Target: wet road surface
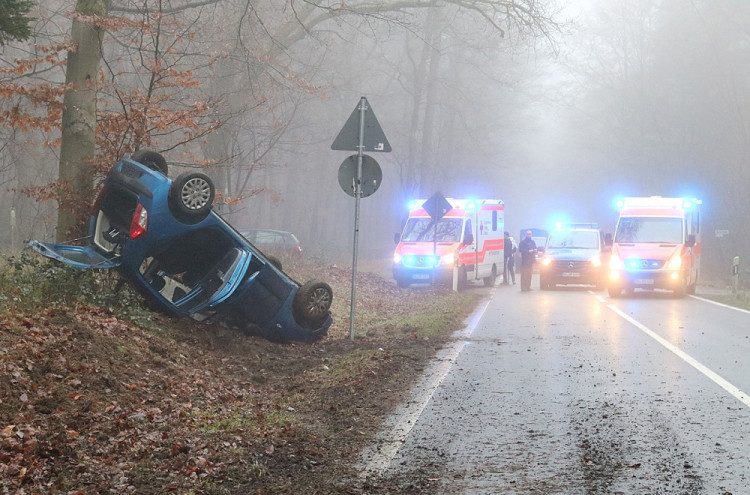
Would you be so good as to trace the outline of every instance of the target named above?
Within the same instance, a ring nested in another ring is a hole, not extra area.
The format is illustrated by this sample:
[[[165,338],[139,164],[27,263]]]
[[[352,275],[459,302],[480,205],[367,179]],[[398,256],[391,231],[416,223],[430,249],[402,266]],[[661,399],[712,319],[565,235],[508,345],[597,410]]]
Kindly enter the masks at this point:
[[[696,297],[675,298],[667,293],[636,293],[634,298],[611,299],[605,293],[576,288],[521,293],[516,286],[498,286],[455,344],[446,349],[415,391],[384,429],[381,441],[364,455],[363,473],[372,476],[421,479],[430,493],[577,494],[750,494],[750,398],[750,313],[716,305]]]

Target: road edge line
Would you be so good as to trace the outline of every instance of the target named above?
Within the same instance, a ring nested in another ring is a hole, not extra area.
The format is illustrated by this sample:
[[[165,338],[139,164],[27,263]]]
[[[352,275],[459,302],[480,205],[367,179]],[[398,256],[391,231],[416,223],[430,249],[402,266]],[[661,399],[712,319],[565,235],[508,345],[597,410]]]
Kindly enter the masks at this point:
[[[394,411],[384,422],[373,444],[363,450],[360,456],[360,464],[362,468],[359,474],[360,478],[375,476],[381,477],[388,468],[435,393],[451,370],[461,352],[467,345],[465,338],[473,333],[495,294],[497,288],[493,288],[486,301],[482,304],[471,314],[462,330],[457,331],[452,335],[458,340],[444,347],[438,351],[435,358],[422,375],[416,385],[412,387],[407,400],[398,405]]]

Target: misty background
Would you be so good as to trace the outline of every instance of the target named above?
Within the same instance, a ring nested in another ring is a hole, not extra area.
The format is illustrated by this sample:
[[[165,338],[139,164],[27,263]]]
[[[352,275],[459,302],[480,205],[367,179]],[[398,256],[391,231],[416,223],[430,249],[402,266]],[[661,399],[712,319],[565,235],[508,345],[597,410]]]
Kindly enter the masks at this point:
[[[384,177],[378,192],[360,201],[359,257],[388,260],[393,249],[393,234],[402,228],[408,200],[440,193],[447,197],[501,198],[506,204],[505,227],[515,238],[524,227],[549,228],[554,221],[597,222],[605,232],[613,232],[617,214],[613,203],[617,196],[688,196],[703,199],[703,279],[723,283],[730,281],[732,257],[739,255],[745,268],[750,261],[747,187],[750,182],[750,3],[743,0],[631,0],[534,2],[539,10],[530,17],[502,15],[501,2],[485,1],[468,11],[448,1],[410,2],[415,8],[398,8],[395,2],[381,1],[382,9],[358,14],[357,3],[325,2],[224,0],[184,9],[190,2],[162,2],[163,14],[173,22],[177,66],[193,70],[200,87],[174,89],[179,98],[210,101],[221,131],[182,149],[163,136],[155,142],[172,165],[195,166],[194,155],[212,159],[204,165],[226,200],[215,207],[237,228],[271,228],[295,232],[308,255],[342,264],[351,263],[354,223],[354,199],[343,192],[337,178],[339,166],[352,152],[331,150],[331,144],[363,95],[367,98],[393,150],[389,153],[368,153],[379,162]],[[55,131],[25,133],[4,127],[0,132],[0,246],[4,253],[18,251],[27,239],[54,240],[56,204],[28,198],[20,189],[54,181],[58,171]],[[34,39],[0,47],[0,81],[9,82],[15,59],[31,52],[33,44],[65,38],[75,2],[49,0],[35,10]],[[137,71],[126,72],[144,49],[136,30],[121,29],[104,36],[103,53],[108,79],[141,84]],[[114,2],[111,15],[140,16],[144,3]],[[25,77],[61,83],[65,69],[55,67]],[[19,103],[14,96],[3,95],[0,111],[9,112]]]

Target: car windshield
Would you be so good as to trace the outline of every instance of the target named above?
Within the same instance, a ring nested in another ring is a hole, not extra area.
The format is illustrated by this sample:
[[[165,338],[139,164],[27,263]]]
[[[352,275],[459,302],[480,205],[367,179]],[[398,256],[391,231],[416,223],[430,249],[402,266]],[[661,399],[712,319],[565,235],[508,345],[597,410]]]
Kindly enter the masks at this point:
[[[570,231],[552,231],[548,237],[547,246],[548,249],[563,248],[598,249],[600,237],[598,232],[594,231],[580,231],[572,230]]]
[[[454,218],[444,218],[437,222],[437,228],[433,219],[429,218],[409,218],[402,234],[401,241],[410,242],[431,242],[435,241],[440,242],[459,242],[461,239],[461,234],[462,220]]]
[[[678,244],[683,242],[682,218],[658,217],[621,217],[617,226],[615,238],[615,242],[625,243],[632,242],[659,243]]]

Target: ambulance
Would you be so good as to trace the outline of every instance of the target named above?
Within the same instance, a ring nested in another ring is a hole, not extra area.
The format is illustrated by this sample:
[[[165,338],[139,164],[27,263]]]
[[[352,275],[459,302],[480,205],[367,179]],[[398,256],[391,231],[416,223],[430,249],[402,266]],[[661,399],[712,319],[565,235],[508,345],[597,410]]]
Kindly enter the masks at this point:
[[[694,294],[699,277],[701,251],[700,212],[701,200],[693,198],[672,198],[653,196],[649,197],[627,197],[617,203],[620,208],[608,269],[607,287],[610,297],[619,297],[624,290],[631,295],[636,288],[645,289],[665,289],[673,291],[675,295]]]
[[[397,243],[393,258],[392,272],[398,286],[404,288],[414,284],[437,283],[453,283],[455,270],[457,290],[464,288],[469,281],[482,280],[485,286],[493,286],[497,275],[503,271],[504,228],[504,202],[498,199],[458,199],[446,198],[451,208],[436,222],[423,206],[427,200],[415,200],[410,203],[408,218],[401,233],[394,236]]]

